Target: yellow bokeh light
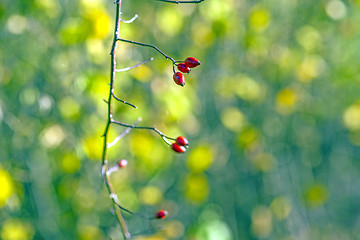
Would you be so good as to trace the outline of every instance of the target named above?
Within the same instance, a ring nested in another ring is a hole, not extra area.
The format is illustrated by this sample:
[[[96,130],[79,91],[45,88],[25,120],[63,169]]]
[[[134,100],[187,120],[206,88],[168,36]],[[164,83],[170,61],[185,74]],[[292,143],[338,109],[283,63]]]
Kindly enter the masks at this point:
[[[156,235],[148,236],[141,236],[135,239],[138,240],[168,240],[168,238],[165,238],[167,237],[160,235],[162,234],[154,234]]]
[[[224,126],[230,130],[237,132],[238,132],[245,126],[246,122],[246,118],[244,114],[238,109],[233,107],[227,107],[221,114],[221,120]]]
[[[343,120],[345,127],[352,131],[355,131],[360,130],[360,103],[357,103],[350,106],[344,111],[343,116]]]
[[[322,37],[320,34],[314,27],[310,26],[303,26],[303,27],[299,29],[296,33],[296,38],[298,42],[305,50],[310,52],[315,50],[319,48],[322,44]]]
[[[82,145],[88,158],[91,160],[97,160],[101,159],[102,153],[103,143],[103,139],[98,136],[94,136],[96,137],[87,137],[82,141]]]
[[[86,42],[86,49],[89,55],[91,61],[95,63],[100,64],[104,62],[108,59],[108,56],[103,53],[106,51],[103,41],[99,39],[87,39]]]
[[[255,167],[256,168],[261,171],[265,172],[269,171],[273,168],[275,164],[275,160],[273,156],[269,154],[265,153],[259,153],[261,154],[257,154],[252,160],[253,163]]]
[[[60,113],[65,119],[72,120],[77,120],[80,116],[80,106],[78,102],[74,99],[70,97],[66,97],[59,101],[58,107],[60,112]]]
[[[195,105],[196,104],[196,100],[191,101],[190,97],[186,96],[184,91],[178,91],[178,87],[173,89],[168,90],[170,91],[165,92],[161,95],[161,99],[169,113],[168,117],[173,121],[179,120],[183,120],[191,114],[192,109]]]
[[[76,18],[67,18],[62,25],[60,31],[58,31],[58,35],[60,42],[66,45],[69,45],[81,42],[83,42],[89,34],[89,25],[84,19]]]
[[[142,188],[139,193],[139,199],[143,204],[148,205],[154,205],[160,203],[162,199],[162,192],[158,187],[152,186],[149,186]]]
[[[251,78],[246,76],[239,76],[236,85],[231,86],[234,88],[236,94],[241,98],[247,101],[257,101],[261,100],[264,96],[261,85]]]
[[[110,28],[112,25],[109,15],[103,10],[98,10],[93,13],[92,12],[93,28],[93,35],[90,37],[102,39],[108,36],[110,32]]]
[[[252,148],[256,147],[259,141],[260,135],[259,137],[259,133],[257,129],[253,127],[247,127],[243,129],[238,136],[238,145],[243,149],[247,149],[251,150]]]
[[[280,196],[276,198],[275,198],[270,205],[270,208],[275,217],[279,220],[283,220],[283,219],[287,218],[290,213],[292,209],[292,205],[290,199],[284,196]]]
[[[199,9],[203,18],[206,19],[216,20],[223,19],[227,19],[230,17],[234,10],[235,4],[233,3],[237,1],[235,0],[212,0],[210,1],[209,1],[200,8]]]
[[[305,193],[305,197],[308,204],[313,207],[321,206],[322,205],[328,200],[329,194],[327,187],[321,184],[315,184]]]
[[[268,236],[269,236],[272,231],[272,214],[270,210],[267,207],[263,206],[257,206],[252,212],[251,217],[252,221],[251,222],[251,228],[254,235],[260,238],[264,238]]]
[[[165,157],[166,152],[167,150],[165,145],[160,141],[158,141],[157,137],[145,132],[134,132],[131,136],[130,142],[131,150],[135,155],[136,159],[140,159],[141,165],[140,163],[142,169],[148,171],[153,171],[157,169],[161,168],[165,166],[169,163],[169,159]]]
[[[212,29],[212,27],[209,23],[201,22],[196,22],[192,25],[191,32],[191,37],[193,41],[193,43],[204,48],[208,47],[212,45],[215,39],[215,34]]]
[[[182,30],[183,22],[183,16],[179,11],[177,8],[174,8],[170,6],[169,7],[165,7],[159,10],[156,17],[156,21],[163,34],[170,36],[173,36],[177,34]]]
[[[139,81],[144,82],[149,82],[147,81],[151,80],[152,74],[152,69],[145,65],[143,65],[139,67],[134,69],[132,72],[133,77]]]
[[[213,153],[210,147],[206,146],[199,146],[190,152],[190,153],[187,160],[187,165],[189,169],[193,172],[202,172],[209,168],[211,165],[213,161],[214,157],[213,158]]]
[[[166,225],[165,231],[166,231],[167,236],[174,239],[178,239],[182,237],[184,234],[184,230],[185,230],[184,226],[181,222],[177,221],[169,221]]]
[[[3,207],[14,192],[14,186],[13,181],[9,173],[6,171],[2,169],[0,169],[0,208]]]
[[[209,188],[207,179],[205,175],[201,174],[189,174],[185,179],[185,195],[188,199],[192,201],[192,202],[199,203],[203,202],[207,197],[209,193]]]
[[[270,22],[270,14],[266,9],[255,7],[255,8],[251,13],[249,19],[249,23],[251,28],[256,31],[263,31],[269,26]]]
[[[56,124],[45,128],[40,134],[40,140],[43,146],[44,146],[48,148],[54,148],[61,144],[64,139],[65,139],[66,135],[63,128],[60,125]]]
[[[15,219],[8,219],[3,222],[1,228],[1,239],[6,240],[29,240],[33,238],[34,231],[31,225],[25,223]]]
[[[311,56],[313,57],[308,57],[303,60],[297,68],[297,76],[299,81],[304,82],[309,82],[315,78],[321,73],[324,68],[324,62],[322,58],[315,56]]]
[[[64,154],[61,161],[61,166],[62,170],[66,173],[74,173],[78,171],[81,165],[81,163],[80,159],[75,156],[74,154],[68,153],[69,154]]]
[[[50,18],[54,18],[58,17],[59,14],[61,10],[61,8],[60,4],[56,1],[52,0],[35,0],[35,4],[36,4],[38,8],[42,9]]]
[[[97,226],[87,225],[80,225],[77,227],[79,238],[81,240],[94,240],[101,239],[103,238],[103,234],[101,230]]]
[[[88,91],[89,95],[94,98],[97,101],[97,103],[99,98],[106,98],[107,95],[105,94],[109,91],[109,87],[108,83],[109,79],[108,76],[103,75],[99,74],[99,75],[92,76],[89,82],[90,86],[89,90]]]
[[[152,138],[149,134],[135,133],[133,134],[132,134],[130,142],[131,146],[132,149],[135,154],[141,158],[149,158],[152,153],[154,148],[154,144],[155,144]]]
[[[297,93],[294,90],[289,88],[285,88],[278,93],[276,99],[276,109],[279,113],[283,114],[287,114],[291,113],[295,110],[296,106],[296,104],[298,101],[299,97]]]
[[[360,131],[354,131],[356,132],[351,132],[349,135],[349,139],[353,145],[360,146]]]

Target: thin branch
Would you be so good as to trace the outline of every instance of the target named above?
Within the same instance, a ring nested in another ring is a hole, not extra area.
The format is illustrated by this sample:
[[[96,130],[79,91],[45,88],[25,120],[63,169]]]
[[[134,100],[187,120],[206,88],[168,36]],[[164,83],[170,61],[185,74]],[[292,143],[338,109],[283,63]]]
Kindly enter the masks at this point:
[[[115,5],[116,3],[116,13],[115,24],[114,37],[111,49],[111,61],[110,68],[111,66],[110,77],[110,89],[107,103],[108,105],[108,119],[105,127],[104,136],[103,134],[104,140],[103,144],[102,165],[101,170],[105,184],[108,190],[109,194],[114,194],[115,192],[109,175],[106,174],[108,169],[107,152],[107,148],[108,134],[110,130],[111,123],[112,117],[112,101],[115,78],[115,74],[116,66],[115,56],[117,44],[117,39],[119,35],[120,25],[121,4],[121,0],[116,0]],[[123,235],[125,239],[129,239],[131,236],[126,224],[125,220],[122,215],[120,210],[114,202],[113,204],[115,211],[115,213],[119,223],[122,230]]]
[[[155,59],[151,58],[149,59],[148,59],[142,62],[132,66],[120,69],[117,69],[114,71],[118,72],[122,72],[127,71],[134,68],[139,67],[141,65],[151,61]]]
[[[109,148],[113,146],[122,138],[129,133],[132,128],[129,127],[127,128],[118,136],[112,141],[114,142],[108,143],[107,144],[107,148]],[[138,119],[134,124],[135,125],[136,125],[143,119],[139,118]]]
[[[115,96],[114,92],[112,91],[111,93],[114,98],[118,101],[128,105],[136,109],[137,107],[137,106],[130,103],[119,98]]]
[[[129,20],[125,20],[121,19],[122,22],[127,23],[131,23],[135,20],[137,19],[138,15],[139,14],[135,14],[134,17]]]
[[[121,38],[117,38],[117,41],[120,41],[134,44],[138,45],[152,48],[156,50],[157,51],[167,59],[170,59],[173,63],[174,65],[176,61],[174,59],[170,57],[160,50],[157,46],[149,44],[142,43],[130,40],[123,39]]]
[[[134,124],[132,124],[132,125],[119,122],[115,120],[111,120],[111,122],[116,124],[122,126],[129,128],[139,129],[150,130],[155,132],[159,135],[160,135],[163,140],[169,145],[171,145],[171,142],[167,141],[169,140],[167,139],[175,141],[176,139],[167,136],[156,128],[157,127],[151,127],[137,126]]]
[[[203,0],[188,1],[179,1],[165,0],[156,0],[158,1],[170,3],[174,3],[178,4],[183,3],[199,3],[205,1]]]

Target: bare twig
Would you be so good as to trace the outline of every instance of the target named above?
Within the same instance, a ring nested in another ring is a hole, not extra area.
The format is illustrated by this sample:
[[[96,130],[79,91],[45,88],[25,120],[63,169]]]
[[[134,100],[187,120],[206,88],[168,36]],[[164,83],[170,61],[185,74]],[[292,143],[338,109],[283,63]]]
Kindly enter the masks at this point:
[[[137,19],[138,15],[136,14],[135,13],[134,17],[129,20],[125,20],[121,19],[122,22],[127,23],[131,23]]]
[[[110,143],[107,143],[107,148],[109,148],[113,146],[122,138],[129,133],[132,128],[129,127],[127,128],[118,136]],[[143,119],[139,118],[138,119],[134,124],[135,125],[136,125]]]
[[[135,65],[128,67],[120,69],[116,69],[116,72],[122,72],[127,71],[136,67],[138,67],[143,64],[144,64],[153,60],[153,58],[151,58]]]
[[[156,0],[158,1],[170,3],[174,3],[178,4],[183,3],[199,3],[205,1],[203,0],[188,1],[179,1],[165,0]]]
[[[130,40],[123,39],[121,38],[117,38],[118,42],[119,41],[130,43],[137,45],[148,47],[155,49],[157,51],[167,59],[170,59],[173,63],[174,65],[176,61],[171,57],[170,57],[163,52],[156,46],[149,44],[142,43]]]
[[[175,138],[172,138],[167,136],[156,128],[157,127],[149,127],[141,126],[137,126],[134,124],[130,125],[130,124],[121,123],[121,122],[115,120],[111,120],[111,122],[116,124],[122,126],[130,128],[138,129],[149,130],[156,132],[168,145],[172,145],[171,144],[168,140],[168,139],[173,140],[175,140]]]

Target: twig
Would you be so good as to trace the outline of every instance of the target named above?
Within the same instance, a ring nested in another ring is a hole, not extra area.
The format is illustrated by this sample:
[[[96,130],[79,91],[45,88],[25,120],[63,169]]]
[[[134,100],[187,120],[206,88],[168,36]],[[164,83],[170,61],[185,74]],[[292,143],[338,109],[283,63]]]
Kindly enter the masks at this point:
[[[136,14],[135,13],[134,17],[129,20],[125,20],[121,19],[122,22],[127,23],[131,23],[135,20],[137,19],[138,15]]]
[[[130,40],[123,39],[121,38],[117,38],[118,42],[119,41],[130,43],[137,45],[148,47],[155,49],[157,51],[167,59],[170,59],[173,63],[174,65],[176,61],[171,57],[170,57],[160,50],[157,46],[149,44],[142,43]]]
[[[151,58],[135,65],[128,67],[120,69],[116,69],[116,72],[122,72],[127,71],[136,67],[138,67],[143,64],[144,64],[153,60],[153,58]]]
[[[118,136],[112,141],[114,142],[108,143],[107,144],[107,148],[109,148],[113,146],[122,138],[129,133],[132,128],[129,127],[127,128]],[[134,124],[135,125],[136,125],[143,119],[139,118],[138,119]]]
[[[134,125],[136,124],[129,125],[131,124],[126,124],[115,120],[111,120],[111,122],[116,124],[122,126],[130,128],[139,129],[150,130],[155,132],[169,145],[171,145],[171,143],[166,139],[175,140],[177,139],[173,138],[167,136],[156,128],[157,127],[151,127],[139,126]]]
[[[165,0],[156,0],[158,1],[170,3],[174,3],[178,4],[183,3],[199,3],[204,1],[205,0],[190,1],[179,1]]]

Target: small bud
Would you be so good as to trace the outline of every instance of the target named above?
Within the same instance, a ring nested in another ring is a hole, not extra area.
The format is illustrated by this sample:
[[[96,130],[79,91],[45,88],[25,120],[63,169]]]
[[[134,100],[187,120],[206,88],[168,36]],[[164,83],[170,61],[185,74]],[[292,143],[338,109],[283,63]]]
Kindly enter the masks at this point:
[[[159,219],[163,219],[167,217],[168,213],[168,211],[166,210],[160,210],[156,213],[155,218]]]
[[[177,66],[178,70],[183,73],[189,73],[190,72],[190,68],[185,65],[185,63],[179,63]]]
[[[180,146],[185,146],[185,148],[188,144],[188,141],[185,137],[181,136],[180,136],[176,138],[176,144]]]
[[[172,150],[178,153],[183,153],[187,150],[186,149],[184,146],[180,146],[176,143],[173,143],[171,146]]]
[[[181,86],[184,86],[185,84],[185,79],[182,73],[178,72],[177,72],[173,75],[173,79],[175,83]]]
[[[123,159],[121,160],[119,160],[118,165],[120,168],[125,168],[128,162],[126,161],[128,160]]]
[[[194,68],[200,65],[200,61],[193,57],[189,57],[185,59],[185,65],[190,68]]]

